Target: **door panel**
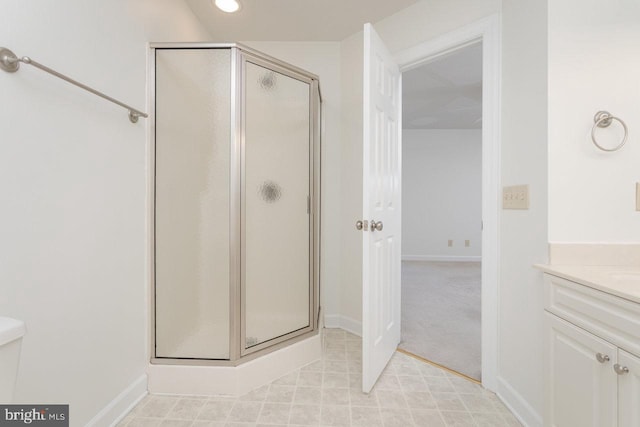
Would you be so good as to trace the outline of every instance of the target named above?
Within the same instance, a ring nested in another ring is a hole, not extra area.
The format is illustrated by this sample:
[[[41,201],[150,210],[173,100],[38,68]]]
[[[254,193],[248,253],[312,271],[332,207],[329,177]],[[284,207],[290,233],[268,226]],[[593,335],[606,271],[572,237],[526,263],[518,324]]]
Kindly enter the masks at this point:
[[[365,24],[364,67],[363,192],[363,219],[370,222],[363,232],[363,392],[369,392],[395,351],[400,340],[400,226],[401,222],[400,201],[401,144],[400,123],[401,74],[390,53],[371,25]]]
[[[600,427],[617,425],[617,375],[612,371],[617,358],[617,348],[609,343],[548,313],[544,313],[547,333],[547,369],[549,381],[547,388],[546,416],[545,425],[553,427]],[[602,363],[597,360],[597,353],[608,356],[610,360]]]
[[[622,367],[626,367],[630,370],[627,374],[623,374],[618,377],[619,415],[619,427],[635,427],[640,426],[640,358],[619,349],[618,362]]]

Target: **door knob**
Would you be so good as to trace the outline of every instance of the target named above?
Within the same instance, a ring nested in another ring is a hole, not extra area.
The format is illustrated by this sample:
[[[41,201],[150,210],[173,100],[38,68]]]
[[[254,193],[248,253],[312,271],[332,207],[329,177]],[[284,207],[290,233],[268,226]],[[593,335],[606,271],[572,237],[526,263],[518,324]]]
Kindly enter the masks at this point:
[[[383,225],[382,221],[375,222],[377,221],[373,220],[371,222],[371,230],[372,232],[377,230],[378,231],[382,231],[383,229]]]
[[[610,357],[608,355],[604,355],[601,353],[597,353],[596,356],[597,361],[601,363],[604,363],[610,361]]]
[[[614,371],[619,375],[629,374],[629,370],[626,366],[622,366],[616,363],[615,365],[614,363]]]
[[[361,230],[368,231],[368,221],[366,220],[360,220],[356,221],[356,228],[357,230]]]

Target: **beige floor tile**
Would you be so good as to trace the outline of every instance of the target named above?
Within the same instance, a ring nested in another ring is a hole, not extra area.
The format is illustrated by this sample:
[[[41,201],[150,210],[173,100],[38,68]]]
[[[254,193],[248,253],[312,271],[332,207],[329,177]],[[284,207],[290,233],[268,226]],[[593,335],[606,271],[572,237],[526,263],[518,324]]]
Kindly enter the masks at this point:
[[[453,386],[449,380],[446,376],[441,376],[439,377],[422,377],[427,385],[428,389],[432,392],[456,392]]]
[[[321,393],[322,389],[319,387],[304,387],[300,386],[296,388],[293,402],[296,404],[320,404],[322,395]]]
[[[377,390],[376,393],[378,401],[378,406],[382,408],[401,408],[408,409],[408,405],[405,398],[403,393],[398,391],[390,390]]]
[[[340,405],[342,406],[350,404],[349,393],[349,388],[323,388],[322,391],[322,405]]]
[[[476,413],[472,412],[471,414],[473,418],[479,427],[508,427],[507,423],[501,415],[497,413]]]
[[[292,406],[289,404],[277,403],[273,403],[265,402],[260,413],[258,420],[259,423],[270,424],[287,424],[289,421],[290,412]]]
[[[166,418],[172,419],[185,420],[192,420],[196,419],[203,406],[207,401],[200,399],[196,400],[188,398],[186,399],[180,399],[167,415]]]
[[[321,426],[342,427],[348,427],[351,425],[350,418],[350,412],[349,407],[343,406],[331,406],[321,405],[321,413],[320,424]]]
[[[291,409],[289,423],[290,425],[311,426],[318,426],[320,422],[320,412],[321,408],[320,405],[300,405],[294,404]]]
[[[384,427],[411,427],[415,426],[412,416],[411,412],[407,409],[399,409],[381,408],[380,412]]]
[[[497,412],[493,401],[488,397],[484,395],[480,394],[466,394],[460,393],[459,396],[462,401],[469,412],[491,412],[489,413]]]
[[[222,422],[226,421],[234,406],[234,402],[230,401],[206,401],[203,406],[197,417],[198,420],[209,421],[215,421]]]
[[[410,391],[408,392],[404,392],[404,396],[407,403],[410,408],[415,409],[437,409],[437,405],[435,400],[430,392],[420,392]]]
[[[153,418],[137,417],[132,418],[127,425],[127,427],[159,427],[162,421],[162,418]]]
[[[292,386],[284,386],[276,385],[272,384],[268,392],[266,397],[265,402],[278,403],[292,403],[296,387]]]
[[[253,390],[246,394],[240,397],[239,400],[244,401],[264,401],[269,390],[270,385],[266,385]]]
[[[412,409],[411,412],[414,422],[417,427],[445,427],[444,421],[439,411],[437,410],[428,410]]]
[[[354,427],[382,427],[382,421],[380,413],[378,410],[373,410],[367,407],[359,407],[351,406],[351,425]]]
[[[180,398],[161,396],[151,396],[142,403],[142,406],[138,405],[134,411],[136,417],[151,418],[164,418],[173,408],[178,402]]]
[[[326,373],[337,373],[344,374],[348,372],[347,361],[329,360],[325,360],[323,366],[323,371]]]
[[[227,422],[236,422],[253,423],[257,422],[258,417],[262,406],[262,402],[243,402],[238,401],[234,405],[229,415]]]
[[[190,420],[185,420],[169,419],[165,419],[161,422],[160,427],[190,427],[194,421]]]
[[[223,422],[206,421],[202,420],[197,420],[193,422],[192,427],[225,427],[225,423]]]
[[[373,391],[367,394],[362,392],[361,389],[349,389],[350,399],[350,404],[353,406],[357,406],[378,407],[377,397],[376,396],[377,392]]]
[[[437,405],[438,409],[442,411],[466,411],[466,408],[456,393],[432,393]]]
[[[304,366],[299,370],[302,372],[311,371],[318,372],[322,372],[323,370],[323,362],[324,361],[320,360]]]
[[[348,388],[349,384],[348,377],[343,373],[337,373],[325,372],[323,375],[323,379],[322,388]]]
[[[348,376],[349,388],[361,389],[362,387],[362,375],[358,374],[349,373]]]
[[[301,371],[298,378],[297,386],[309,386],[318,387],[322,386],[322,380],[323,376],[322,372]]]
[[[471,415],[467,412],[441,411],[441,415],[443,418],[447,427],[477,427],[475,422]]]
[[[324,351],[323,358],[326,360],[341,360],[346,361],[347,359],[347,351],[344,349],[333,349],[329,348]]]
[[[399,383],[398,377],[393,374],[383,373],[378,380],[375,385],[375,389],[401,390],[400,381]]]
[[[422,376],[418,375],[408,376],[404,376],[398,375],[397,377],[403,391],[429,391],[428,387]]]

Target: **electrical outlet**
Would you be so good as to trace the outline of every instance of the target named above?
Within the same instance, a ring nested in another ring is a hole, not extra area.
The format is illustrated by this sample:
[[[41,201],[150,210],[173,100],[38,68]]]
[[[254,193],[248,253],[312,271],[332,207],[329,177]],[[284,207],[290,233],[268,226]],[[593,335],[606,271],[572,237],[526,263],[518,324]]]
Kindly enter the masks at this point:
[[[507,186],[503,188],[503,209],[521,209],[525,210],[529,209],[529,190],[528,185],[518,185],[516,186]]]
[[[636,211],[640,211],[640,182],[637,182],[636,185]]]
[[[448,240],[448,247],[452,247],[453,245],[453,240]]]
[[[470,247],[470,240],[465,240],[465,247]]]

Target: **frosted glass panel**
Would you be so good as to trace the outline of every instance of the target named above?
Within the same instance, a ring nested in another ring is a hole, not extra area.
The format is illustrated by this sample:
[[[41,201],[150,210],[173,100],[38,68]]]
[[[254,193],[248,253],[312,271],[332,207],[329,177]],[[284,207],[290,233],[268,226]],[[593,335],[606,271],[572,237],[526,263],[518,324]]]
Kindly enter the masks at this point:
[[[156,357],[219,359],[229,359],[229,172],[230,160],[230,49],[157,49],[156,54],[156,137],[155,220]]]
[[[310,217],[307,210],[307,198],[310,193],[309,160],[310,136],[310,89],[309,84],[252,63],[246,62],[245,111],[245,228],[244,245],[245,265],[245,348],[250,347],[308,326],[310,322],[309,315],[310,293],[309,270],[309,247]]]

